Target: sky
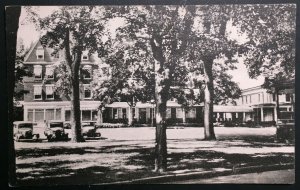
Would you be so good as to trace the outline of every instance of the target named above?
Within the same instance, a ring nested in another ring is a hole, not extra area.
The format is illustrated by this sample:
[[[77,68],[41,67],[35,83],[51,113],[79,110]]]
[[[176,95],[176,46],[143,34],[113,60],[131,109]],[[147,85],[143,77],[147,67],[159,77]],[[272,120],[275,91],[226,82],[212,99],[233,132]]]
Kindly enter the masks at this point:
[[[22,9],[19,23],[18,38],[22,39],[25,46],[25,47],[29,48],[31,44],[38,40],[40,36],[40,32],[36,30],[35,25],[29,22],[26,22],[26,10]],[[238,83],[240,88],[243,89],[254,87],[263,84],[264,80],[263,77],[259,77],[256,79],[250,79],[247,70],[246,66],[243,63],[241,59],[237,64],[236,62],[237,69],[229,72],[233,77],[233,79],[232,80]],[[40,6],[36,11],[39,16],[43,18],[49,15],[54,11],[58,9],[58,7],[56,6]],[[239,36],[233,29],[231,33],[232,38],[237,38],[244,39],[244,36]],[[114,20],[114,24],[110,24],[111,26],[110,30],[113,30],[118,24],[118,20]]]

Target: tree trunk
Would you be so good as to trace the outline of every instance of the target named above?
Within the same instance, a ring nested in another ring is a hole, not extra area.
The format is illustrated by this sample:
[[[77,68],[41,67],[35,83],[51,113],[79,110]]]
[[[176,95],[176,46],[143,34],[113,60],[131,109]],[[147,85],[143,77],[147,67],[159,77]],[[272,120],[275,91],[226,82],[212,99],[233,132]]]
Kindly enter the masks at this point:
[[[8,95],[8,126],[7,130],[8,134],[8,160],[9,184],[12,186],[16,185],[17,181],[16,176],[16,161],[14,144],[13,131],[13,98],[14,90],[15,82],[14,84],[15,78],[14,74],[15,64],[16,50],[17,34],[19,23],[19,19],[21,11],[21,6],[15,7],[6,7],[6,36],[7,58],[7,76],[8,82],[7,86],[8,92],[7,97]]]
[[[167,167],[167,149],[166,124],[166,111],[167,105],[166,107],[167,102],[166,98],[162,97],[166,94],[162,94],[160,90],[161,87],[159,83],[160,80],[156,80],[155,88],[156,108],[156,124],[155,122],[156,128],[156,132],[155,157],[155,171],[158,172],[162,172],[166,171]]]
[[[155,153],[155,172],[162,172],[166,171],[167,167],[167,147],[166,126],[166,112],[169,88],[170,88],[170,84],[168,83],[169,75],[170,74],[167,69],[164,69],[165,58],[164,57],[162,47],[162,38],[159,36],[154,36],[150,41],[152,51],[154,58],[155,84],[155,91],[156,113],[156,130]]]
[[[81,134],[81,119],[80,100],[80,95],[79,76],[79,68],[81,60],[81,53],[79,52],[80,53],[75,53],[75,59],[72,65],[72,96],[71,101],[72,129],[72,142],[83,142],[84,140]]]
[[[80,48],[75,49],[75,53],[74,60],[72,60],[72,58],[70,50],[70,31],[66,29],[66,36],[64,40],[65,47],[64,52],[65,50],[65,58],[68,65],[69,72],[71,73],[71,96],[71,124],[72,142],[83,142],[84,140],[81,134],[81,119],[80,100],[80,89],[79,82],[80,78],[79,77],[79,71],[81,60],[82,50],[78,49]]]
[[[206,82],[206,87],[204,90],[204,139],[207,140],[214,140],[216,139],[214,131],[213,120],[213,97],[214,93],[213,76],[212,70],[213,62],[213,58],[209,58],[204,61],[204,74]]]

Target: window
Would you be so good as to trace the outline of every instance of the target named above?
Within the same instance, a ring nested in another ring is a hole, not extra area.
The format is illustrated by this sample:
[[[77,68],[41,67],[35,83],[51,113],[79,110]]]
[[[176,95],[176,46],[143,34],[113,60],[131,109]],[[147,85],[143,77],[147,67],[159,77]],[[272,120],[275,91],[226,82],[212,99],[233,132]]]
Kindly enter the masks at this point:
[[[123,114],[122,118],[125,119],[127,118],[126,108],[123,108],[122,110],[122,114]]]
[[[88,51],[83,51],[82,54],[82,60],[88,60]]]
[[[185,117],[190,118],[196,118],[196,110],[197,109],[193,108],[191,109],[187,112],[187,116]]]
[[[33,113],[34,113],[33,109],[28,109],[28,113],[27,118],[28,121],[33,121]]]
[[[97,121],[98,115],[98,111],[97,110],[93,110],[92,113],[92,121]]]
[[[54,109],[46,109],[45,118],[45,120],[54,120],[55,119],[54,114]]]
[[[122,108],[118,108],[118,118],[121,119],[122,117]]]
[[[42,100],[42,85],[34,85],[34,100]]]
[[[92,67],[89,65],[85,65],[87,66],[84,66],[82,70],[82,74],[84,79],[91,79]]]
[[[55,119],[57,120],[61,120],[61,109],[56,109]]]
[[[54,67],[51,65],[47,65],[46,68],[46,77],[49,79],[53,79],[54,77]]]
[[[69,110],[65,110],[65,121],[70,121],[71,119],[71,111]]]
[[[92,97],[91,89],[90,86],[84,86],[84,99],[91,99]]]
[[[287,108],[281,108],[283,107],[279,108],[279,111],[282,112],[287,111]]]
[[[82,121],[91,121],[91,110],[82,110]]]
[[[291,101],[291,97],[290,94],[286,94],[286,102],[290,102]]]
[[[35,109],[35,121],[44,121],[44,109]]]
[[[44,48],[42,47],[38,47],[36,51],[36,55],[38,60],[44,60]]]
[[[54,98],[54,85],[46,85],[46,99],[49,100],[53,100]]]
[[[118,119],[118,109],[117,108],[113,108],[113,113],[112,111],[113,115],[113,119]]]
[[[183,117],[183,113],[182,108],[176,108],[176,118],[182,118]]]
[[[34,73],[35,79],[41,79],[42,77],[42,66],[40,65],[35,65],[34,68]]]
[[[166,118],[171,118],[171,108],[167,108],[166,111]]]

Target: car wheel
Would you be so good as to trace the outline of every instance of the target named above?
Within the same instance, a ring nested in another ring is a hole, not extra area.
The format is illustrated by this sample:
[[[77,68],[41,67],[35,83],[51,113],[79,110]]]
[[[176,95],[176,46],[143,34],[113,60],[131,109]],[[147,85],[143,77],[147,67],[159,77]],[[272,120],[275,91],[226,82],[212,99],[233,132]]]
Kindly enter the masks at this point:
[[[47,137],[48,142],[53,142],[53,139],[51,137]]]
[[[96,133],[96,137],[101,137],[101,133]]]

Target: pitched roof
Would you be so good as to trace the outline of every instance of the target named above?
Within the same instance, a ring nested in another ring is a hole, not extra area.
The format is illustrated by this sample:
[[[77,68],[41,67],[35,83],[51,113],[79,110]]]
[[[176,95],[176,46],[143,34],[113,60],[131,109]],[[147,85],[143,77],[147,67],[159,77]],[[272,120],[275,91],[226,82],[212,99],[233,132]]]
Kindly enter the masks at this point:
[[[25,65],[27,63],[35,63],[33,62],[40,63],[51,63],[56,62],[62,59],[63,58],[63,54],[58,57],[60,58],[55,58],[55,57],[50,55],[53,53],[54,49],[49,47],[43,47],[39,39],[30,47],[30,49],[27,55],[25,56],[24,61]],[[93,63],[98,61],[96,56],[92,55],[89,55],[88,60],[82,60],[83,65],[84,64],[88,64]],[[40,48],[41,46],[44,50],[44,59],[42,60],[38,60],[36,54],[37,49]],[[59,52],[60,53],[62,50],[59,51]]]
[[[55,57],[51,56],[51,53],[54,51],[53,48],[43,47],[39,39],[30,49],[30,50],[26,56],[25,57],[24,62],[50,62],[48,63],[54,62],[58,60],[58,58],[53,58]],[[36,52],[38,48],[40,48],[41,46],[44,50],[44,59],[42,61],[37,59]]]

